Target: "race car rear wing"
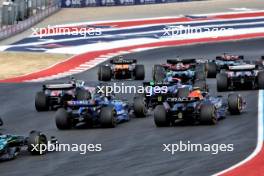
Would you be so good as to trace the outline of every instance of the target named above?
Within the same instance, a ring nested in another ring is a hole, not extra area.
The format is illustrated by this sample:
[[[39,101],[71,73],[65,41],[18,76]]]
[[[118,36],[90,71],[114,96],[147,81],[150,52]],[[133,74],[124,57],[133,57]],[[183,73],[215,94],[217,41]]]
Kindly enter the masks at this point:
[[[229,61],[240,59],[238,60],[243,60],[244,58],[244,56],[242,55],[237,56],[233,56],[233,59],[226,59],[225,56],[227,54],[222,55],[224,56],[216,56],[216,58],[214,59],[219,60],[223,60],[224,61],[229,60],[227,61],[231,60]],[[231,55],[230,54],[230,56],[231,56]]]
[[[230,66],[229,65],[228,70],[233,71],[251,71],[256,69],[256,65],[249,64],[245,64],[245,65]]]
[[[47,85],[43,85],[43,89],[46,90],[46,89],[51,90],[68,90],[76,88],[76,85],[74,84],[45,84]]]
[[[137,60],[135,59],[111,59],[110,62],[112,64],[130,64],[137,63]]]
[[[176,64],[181,63],[186,64],[190,64],[194,63],[192,64],[196,63],[196,59],[168,59],[167,62],[169,64]]]

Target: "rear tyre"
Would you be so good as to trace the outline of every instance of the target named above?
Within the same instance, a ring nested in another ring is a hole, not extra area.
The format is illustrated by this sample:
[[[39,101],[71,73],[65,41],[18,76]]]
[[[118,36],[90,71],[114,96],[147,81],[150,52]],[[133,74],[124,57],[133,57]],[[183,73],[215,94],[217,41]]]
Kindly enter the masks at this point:
[[[145,102],[143,97],[136,97],[134,100],[134,106],[133,104],[134,109],[134,113],[136,117],[146,117],[148,110]]]
[[[215,78],[217,73],[217,67],[216,63],[212,62],[209,62],[207,68],[207,77],[210,78]]]
[[[35,97],[35,107],[37,111],[45,111],[49,110],[48,99],[45,94],[44,92],[37,92],[37,93]]]
[[[214,105],[210,104],[203,104],[201,107],[200,116],[200,120],[202,124],[206,124],[213,125],[217,123],[216,114]]]
[[[45,151],[44,145],[46,148],[47,146],[47,137],[45,135],[38,131],[34,131],[30,132],[27,143],[28,147],[28,151],[33,155],[41,155],[46,153],[47,151],[47,147]]]
[[[243,104],[242,99],[239,95],[235,94],[230,94],[228,97],[228,109],[230,113],[230,114],[234,115],[236,114],[240,114],[242,109]]]
[[[58,129],[63,130],[70,129],[72,126],[70,114],[65,110],[65,109],[62,108],[58,109],[55,115],[55,119],[56,125]]]
[[[167,117],[167,114],[165,109],[163,105],[157,105],[154,110],[154,121],[157,127],[166,127],[170,125],[170,123]]]
[[[144,80],[145,78],[145,72],[144,65],[136,65],[135,67],[134,76],[135,74],[135,79],[138,80]]]
[[[264,89],[264,71],[260,71],[258,74],[258,80],[257,78],[258,82],[258,85],[259,89]]]
[[[111,70],[110,66],[109,66],[101,65],[103,66],[99,66],[98,75],[98,80],[101,81],[110,81],[111,79]]]
[[[228,88],[228,79],[227,74],[223,73],[219,73],[219,75],[218,73],[216,77],[217,81],[217,91],[222,92],[222,91],[226,91]]]
[[[101,124],[102,127],[107,128],[114,128],[116,125],[115,113],[113,108],[111,107],[102,107],[102,108],[99,115]]]

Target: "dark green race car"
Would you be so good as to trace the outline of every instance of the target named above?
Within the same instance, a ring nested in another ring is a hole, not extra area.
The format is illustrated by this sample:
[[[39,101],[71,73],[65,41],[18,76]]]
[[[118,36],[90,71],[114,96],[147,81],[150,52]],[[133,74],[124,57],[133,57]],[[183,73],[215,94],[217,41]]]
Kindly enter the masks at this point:
[[[38,131],[31,131],[28,137],[16,135],[9,135],[11,134],[4,135],[0,135],[0,161],[3,161],[15,159],[19,154],[22,151],[27,151],[33,155],[39,155],[46,154],[40,149],[41,145],[39,144],[46,145],[48,143],[46,135]],[[51,141],[54,142],[56,138],[52,137],[51,136]]]

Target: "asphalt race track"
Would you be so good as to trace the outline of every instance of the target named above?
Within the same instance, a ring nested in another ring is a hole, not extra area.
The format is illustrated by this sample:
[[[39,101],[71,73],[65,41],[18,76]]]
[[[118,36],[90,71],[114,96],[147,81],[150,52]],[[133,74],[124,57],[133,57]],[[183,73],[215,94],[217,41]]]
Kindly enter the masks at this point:
[[[61,143],[77,144],[86,143],[101,143],[103,148],[103,152],[95,153],[91,152],[81,156],[78,152],[56,152],[41,156],[32,156],[26,153],[22,154],[16,159],[12,161],[6,162],[0,164],[0,176],[22,175],[31,176],[46,176],[50,175],[63,176],[66,174],[71,176],[104,175],[171,175],[210,175],[225,169],[247,157],[255,148],[257,140],[257,91],[240,91],[247,101],[247,106],[246,111],[240,116],[229,116],[214,126],[195,126],[187,125],[164,128],[156,128],[151,114],[146,118],[132,118],[130,122],[121,124],[113,129],[76,129],[65,131],[58,131],[55,125],[54,112],[47,112],[39,113],[35,111],[34,104],[34,100],[35,92],[41,89],[41,83],[26,83],[22,84],[1,84],[0,89],[1,115],[5,123],[0,132],[26,135],[31,130],[35,129],[40,130],[47,134],[56,136]],[[205,44],[158,49],[127,55],[130,58],[135,58],[146,67],[146,80],[151,80],[151,69],[154,64],[164,62],[170,58],[175,58],[176,56],[202,58],[212,58],[224,52],[228,52],[234,54],[244,54],[246,59],[257,58],[264,54],[263,49],[264,38],[244,41],[213,44]],[[234,152],[221,152],[216,155],[206,152],[178,152],[174,155],[162,151],[162,144],[177,143],[181,140],[184,141],[191,141],[191,143],[228,144],[234,144]],[[92,85],[97,82],[97,67],[75,76],[76,78],[85,80]],[[210,90],[213,95],[216,95],[215,79],[208,79]],[[140,81],[128,81],[127,84],[140,84]],[[129,95],[124,96],[131,100],[133,96]]]

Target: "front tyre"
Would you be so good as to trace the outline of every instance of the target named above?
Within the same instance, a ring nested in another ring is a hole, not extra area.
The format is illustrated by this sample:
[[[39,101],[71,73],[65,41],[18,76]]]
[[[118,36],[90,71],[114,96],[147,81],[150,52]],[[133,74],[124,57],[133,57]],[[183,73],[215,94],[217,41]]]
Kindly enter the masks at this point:
[[[47,151],[47,148],[44,147],[47,147],[47,137],[45,135],[38,131],[33,131],[31,132],[30,132],[27,142],[28,148],[27,148],[29,152],[33,155],[41,155],[46,153]],[[44,150],[45,148],[46,150]]]
[[[234,115],[236,114],[240,114],[242,110],[243,106],[243,102],[242,97],[237,94],[231,94],[229,95],[228,96],[228,109],[230,113],[230,114]]]

